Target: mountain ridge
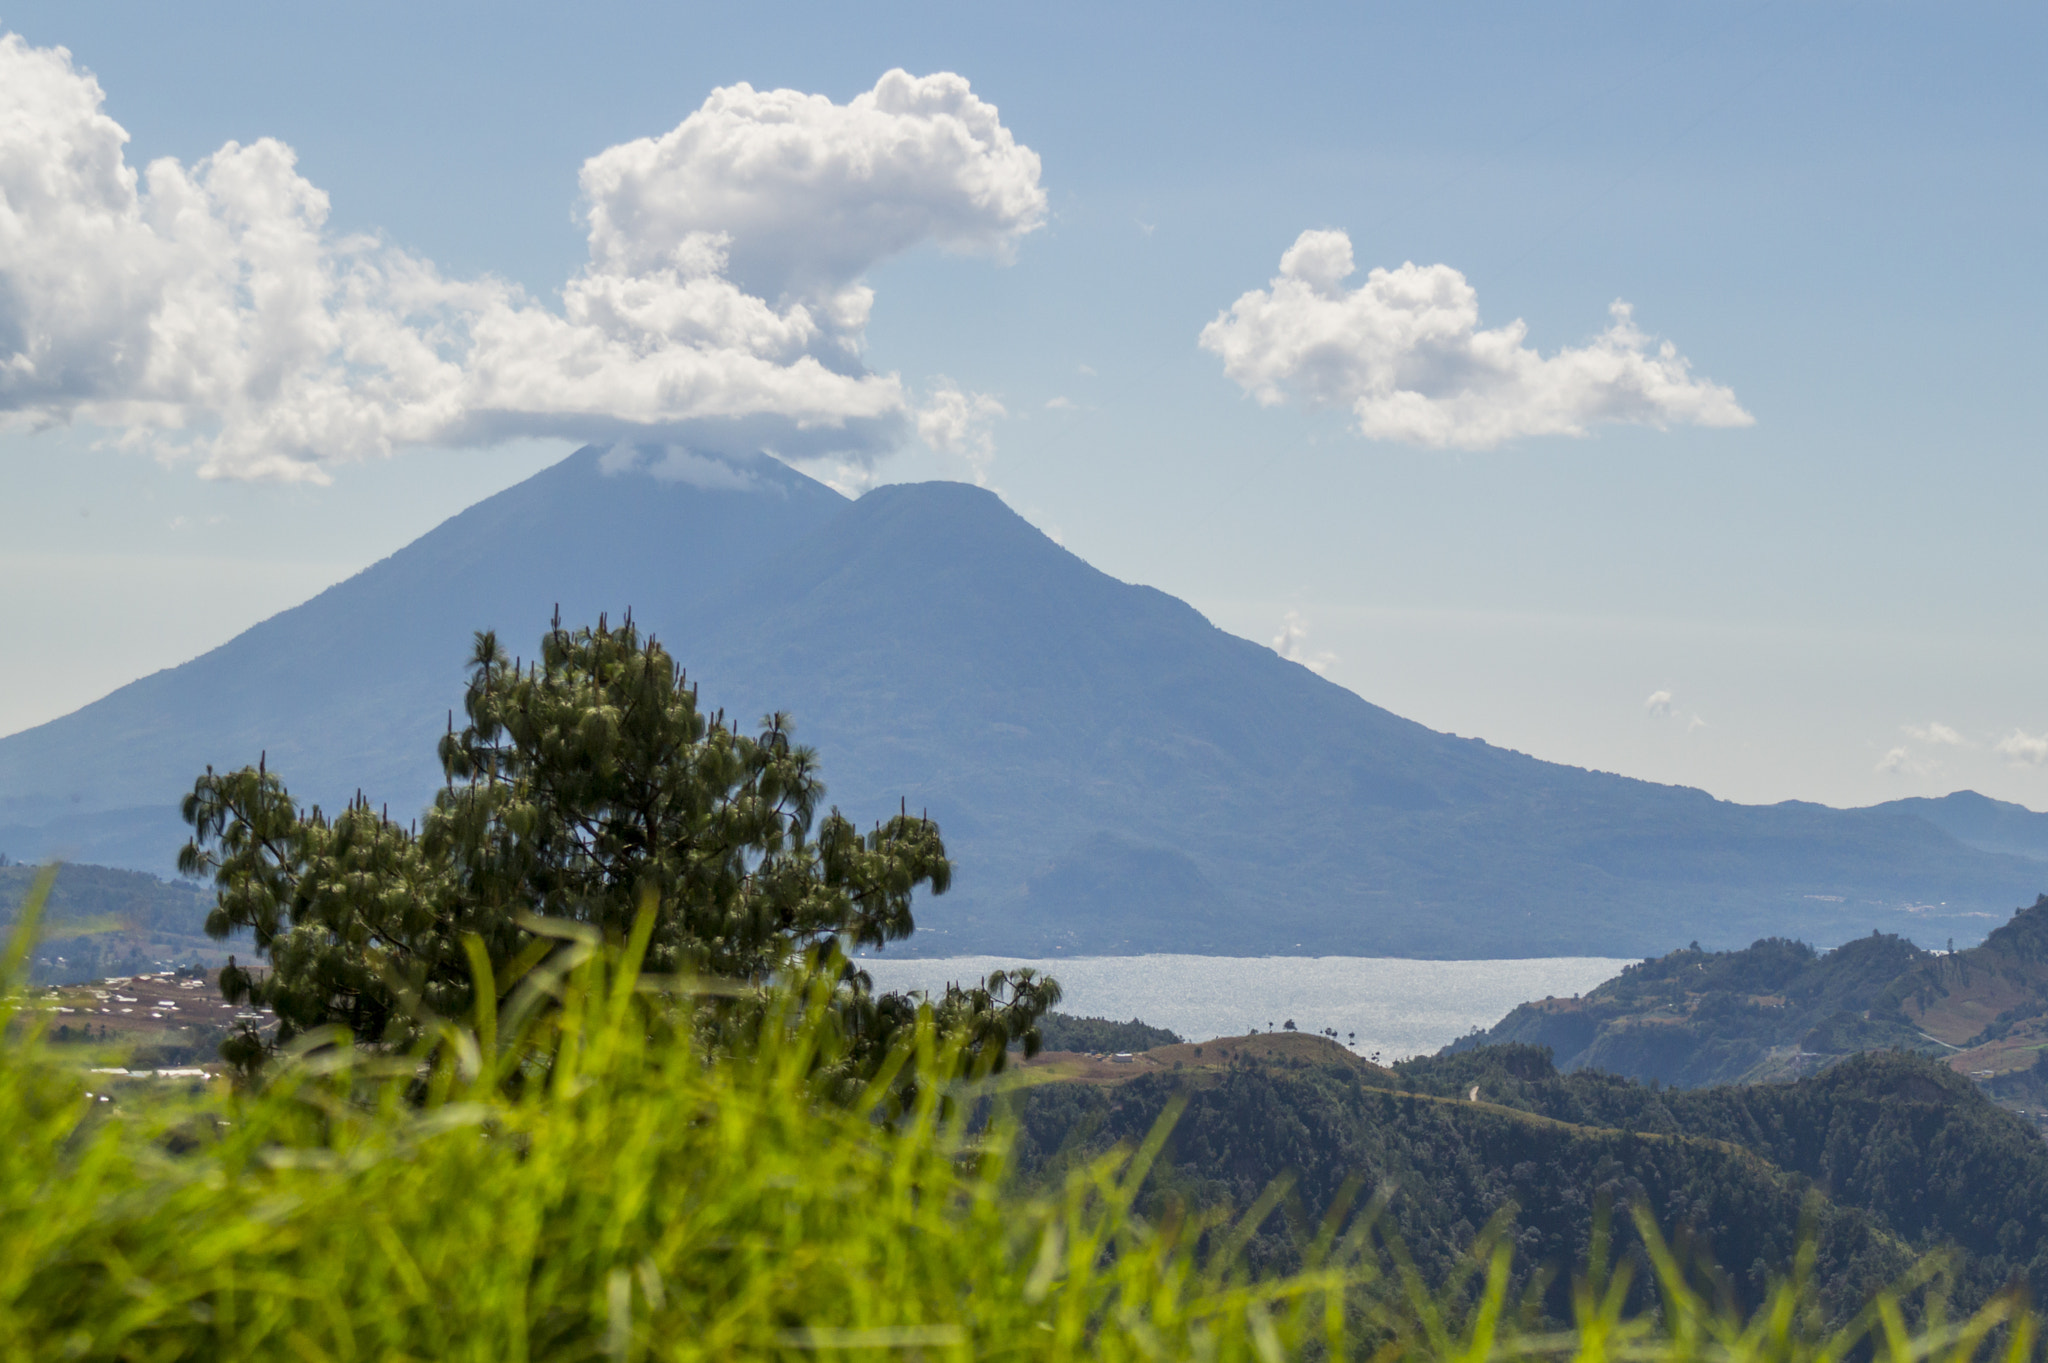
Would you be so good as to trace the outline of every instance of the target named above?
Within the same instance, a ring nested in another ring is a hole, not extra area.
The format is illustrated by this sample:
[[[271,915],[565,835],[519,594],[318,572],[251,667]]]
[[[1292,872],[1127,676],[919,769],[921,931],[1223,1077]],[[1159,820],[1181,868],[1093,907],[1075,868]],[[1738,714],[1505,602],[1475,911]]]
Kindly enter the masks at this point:
[[[1938,1058],[1957,1074],[1978,1081],[2001,1105],[2048,1125],[2048,895],[2040,895],[1975,945],[1948,951],[1925,950],[1900,937],[1874,932],[1824,952],[1785,938],[1766,938],[1735,952],[1702,951],[1698,943],[1631,966],[1581,997],[1525,1001],[1492,1027],[1452,1042],[1443,1055],[1503,1046],[1542,1048],[1566,1072],[1593,1071],[1684,1087],[1776,1081],[1810,1075],[1870,1051],[1903,1050]]]
[[[331,805],[358,790],[399,810],[426,803],[439,780],[432,749],[458,699],[472,631],[494,627],[508,652],[528,651],[559,602],[568,625],[628,609],[679,658],[710,703],[742,717],[787,710],[821,757],[831,800],[860,822],[907,801],[937,819],[959,866],[953,894],[921,904],[912,952],[1034,955],[1168,951],[1472,957],[1655,952],[1693,936],[1728,944],[1793,933],[1831,944],[1877,927],[1973,940],[2048,882],[2039,860],[1970,846],[1917,808],[1731,805],[1701,791],[1575,768],[1426,729],[1215,625],[1170,594],[1113,579],[1057,545],[983,489],[946,483],[882,486],[854,502],[767,458],[735,465],[592,447],[470,508],[374,566],[181,667],[154,674],[52,723],[0,740],[0,850],[36,856],[67,835],[80,859],[165,869],[179,839],[174,803],[202,768],[268,759],[300,799]]]

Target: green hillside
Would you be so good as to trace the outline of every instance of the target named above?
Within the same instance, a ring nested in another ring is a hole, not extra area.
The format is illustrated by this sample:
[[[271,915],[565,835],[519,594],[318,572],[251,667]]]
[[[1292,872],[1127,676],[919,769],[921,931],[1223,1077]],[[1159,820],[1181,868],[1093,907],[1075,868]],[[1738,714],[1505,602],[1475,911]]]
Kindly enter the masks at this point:
[[[1795,1077],[1855,1051],[1893,1047],[1941,1052],[1944,1048],[1894,1012],[1870,1013],[1894,982],[1933,958],[1901,937],[1873,934],[1823,954],[1803,943],[1771,937],[1739,951],[1709,952],[1694,946],[1634,965],[1581,998],[1536,1000],[1519,1006],[1493,1028],[1453,1043],[1453,1050],[1482,1045],[1523,1044],[1548,1048],[1564,1070],[1596,1069],[1660,1083],[1690,1086]]]
[[[1520,1005],[1493,1027],[1452,1043],[1449,1053],[1483,1046],[1520,1045],[1547,1048],[1562,1071],[1599,1070],[1639,1080],[1684,1086],[1755,1082],[1814,1074],[1855,1054],[1896,1049],[1943,1058],[1954,1071],[1980,1083],[1996,1100],[2040,1123],[2048,1123],[2048,895],[2016,913],[1977,947],[1948,952],[1924,951],[1901,937],[1873,934],[1821,954],[1803,943],[1773,937],[1739,951],[1711,952],[1692,946],[1628,968],[1581,998],[1536,1000]]]
[[[1046,1051],[1098,1053],[1138,1052],[1178,1043],[1183,1039],[1169,1030],[1151,1026],[1135,1018],[1123,1022],[1097,1017],[1086,1017],[1050,1011],[1039,1023],[1042,1045]]]
[[[1578,1125],[1728,1141],[1807,1181],[1840,1205],[1859,1208],[1917,1249],[1953,1243],[1970,1255],[1969,1277],[1986,1293],[2016,1274],[2039,1287],[2048,1285],[2048,1148],[2032,1122],[2002,1108],[1939,1060],[1899,1051],[1866,1053],[1848,1058],[1820,1075],[1792,1082],[1675,1089],[1591,1071],[1560,1075],[1540,1050],[1508,1045],[1419,1060],[1396,1067],[1406,1085],[1437,1094],[1469,1094],[1476,1084],[1482,1100]]]
[[[1149,1195],[1151,1215],[1248,1206],[1277,1178],[1291,1176],[1301,1215],[1272,1221],[1250,1247],[1254,1260],[1275,1272],[1294,1266],[1309,1230],[1349,1187],[1382,1191],[1390,1225],[1432,1280],[1441,1280],[1491,1216],[1509,1210],[1518,1261],[1531,1282],[1544,1264],[1562,1272],[1545,1299],[1549,1315],[1569,1313],[1562,1284],[1589,1249],[1596,1205],[1644,1205],[1694,1252],[1724,1267],[1733,1299],[1753,1307],[1773,1274],[1786,1270],[1804,1227],[1816,1237],[1830,1312],[1844,1314],[1929,1249],[1957,1250],[1959,1300],[1980,1303],[2013,1278],[2048,1287],[2048,1148],[2024,1121],[2002,1110],[1937,1062],[1909,1055],[1865,1056],[1818,1077],[1790,1083],[1678,1091],[1595,1073],[1560,1074],[1539,1048],[1490,1047],[1378,1069],[1317,1038],[1259,1038],[1170,1047],[1117,1075],[1110,1067],[1053,1072],[1068,1080],[1032,1089],[1017,1103],[1022,1167],[1042,1180],[1124,1142],[1137,1143],[1175,1102],[1184,1103]]]
[[[142,872],[66,862],[57,872],[31,962],[31,981],[40,984],[62,984],[194,965],[214,967],[226,961],[231,946],[205,936],[203,924],[215,898],[211,887],[193,882],[169,881]],[[40,868],[11,864],[0,866],[0,925],[10,925]]]
[[[2021,1301],[1994,1299],[1959,1340],[1920,1292],[1865,1303],[1866,1289],[1892,1283],[1918,1245],[1874,1212],[1810,1195],[1807,1181],[1724,1139],[1584,1127],[1507,1106],[1428,1094],[1306,1035],[1164,1048],[1131,1081],[1053,1083],[1027,1091],[1013,1177],[1011,1127],[970,1129],[927,1024],[903,1058],[920,1098],[898,1113],[873,1089],[849,1105],[822,1099],[813,1075],[831,1013],[785,997],[736,1050],[705,1049],[704,1004],[621,986],[607,950],[552,978],[560,1010],[513,1009],[479,1032],[450,1022],[446,1046],[398,1066],[345,1050],[283,1064],[254,1089],[78,1072],[54,1063],[20,1027],[0,1027],[0,1212],[10,1267],[0,1301],[0,1356],[29,1359],[472,1359],[1007,1358],[1061,1360],[1375,1358],[1384,1363],[1510,1363],[1535,1357],[1586,1363],[1761,1363],[1868,1356],[1881,1319],[1899,1358],[2025,1358],[2035,1323]],[[1630,1274],[1607,1280],[1589,1233],[1601,1199],[1644,1199],[1672,1225],[1681,1260],[1661,1271],[1632,1230],[1618,1240]],[[1390,1189],[1389,1219],[1337,1214],[1329,1242],[1259,1193],[1293,1169],[1301,1212],[1335,1211],[1348,1184]],[[1522,1214],[1481,1288],[1467,1247],[1494,1212],[1513,1204]],[[1792,1262],[1803,1225],[1816,1249],[1810,1278],[1768,1281]],[[1188,1103],[1158,1164],[1146,1144],[1175,1098]],[[1417,1277],[1389,1254],[1389,1229],[1416,1248]],[[1957,1299],[1976,1300],[1983,1277],[1967,1266]],[[1185,1212],[1258,1210],[1237,1225]]]

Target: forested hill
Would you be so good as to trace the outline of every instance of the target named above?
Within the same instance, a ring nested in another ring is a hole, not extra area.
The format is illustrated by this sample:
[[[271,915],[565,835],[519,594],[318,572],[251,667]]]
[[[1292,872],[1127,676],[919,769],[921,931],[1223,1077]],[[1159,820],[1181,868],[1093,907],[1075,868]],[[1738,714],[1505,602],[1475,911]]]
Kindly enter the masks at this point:
[[[1955,1050],[1948,1063],[1960,1072],[1982,1080],[2001,1102],[2048,1117],[2048,896],[2044,896],[1974,948],[1926,959],[1892,983],[1873,1007],[1873,1016],[1896,1016]]]
[[[1044,1051],[1105,1054],[1138,1052],[1179,1043],[1183,1039],[1171,1031],[1149,1025],[1135,1018],[1126,1021],[1050,1012],[1040,1020],[1039,1029]]]
[[[1900,937],[1874,934],[1823,953],[1796,941],[1769,938],[1737,952],[1709,952],[1695,946],[1632,966],[1581,998],[1537,1000],[1522,1004],[1489,1030],[1454,1042],[1449,1051],[1516,1043],[1548,1048],[1564,1070],[1593,1069],[1685,1087],[1807,1075],[1859,1052],[1896,1048],[1942,1057],[1961,1074],[1985,1081],[2001,1102],[2048,1121],[2048,928],[2048,896],[2042,896],[1975,947],[1949,953],[1924,951]]]
[[[210,888],[191,881],[169,881],[138,871],[70,864],[58,867],[44,910],[30,967],[33,981],[40,984],[75,983],[104,977],[196,965],[219,966],[231,948],[204,935],[204,923],[214,899]],[[43,868],[0,864],[0,934],[12,929],[23,898]]]
[[[1481,1100],[1584,1126],[1722,1140],[1754,1152],[1777,1168],[1808,1180],[1838,1204],[1863,1209],[1917,1248],[1953,1243],[1972,1256],[1972,1272],[1984,1291],[2022,1273],[2038,1292],[2048,1288],[2048,1146],[2034,1123],[1997,1106],[1965,1078],[1937,1059],[1900,1051],[1862,1053],[1818,1075],[1794,1082],[1670,1089],[1589,1071],[1563,1076],[1534,1048],[1491,1047],[1465,1053],[1407,1062],[1395,1068],[1406,1085],[1437,1094],[1470,1094],[1476,1086]]]
[[[382,562],[189,663],[141,679],[67,717],[0,740],[0,851],[169,871],[184,834],[175,807],[200,771],[268,761],[300,799],[334,809],[357,792],[401,815],[421,807],[441,782],[434,748],[461,696],[473,630],[494,628],[510,653],[531,655],[557,604],[571,626],[630,609],[689,670],[709,705],[746,718],[782,709],[819,753],[832,800],[859,822],[908,802],[938,821],[958,869],[950,895],[920,907],[911,952],[1027,955],[1168,951],[1489,957],[1649,953],[1695,936],[1716,948],[1781,934],[1831,944],[1878,929],[1973,942],[2000,912],[2048,887],[2048,864],[2025,853],[2026,829],[1994,828],[1963,807],[1838,810],[1810,804],[1739,806],[1696,791],[1544,762],[1404,720],[1257,644],[1216,629],[1184,601],[1102,574],[1013,514],[992,492],[950,483],[884,486],[853,502],[770,459],[728,465],[660,450],[589,449],[467,510]]]
[[[1179,1208],[1243,1211],[1277,1178],[1291,1176],[1302,1218],[1271,1218],[1254,1245],[1264,1263],[1288,1264],[1323,1213],[1351,1188],[1391,1193],[1387,1220],[1432,1279],[1446,1272],[1492,1215],[1510,1210],[1521,1272],[1555,1269],[1546,1304],[1553,1317],[1566,1315],[1565,1284],[1587,1254],[1596,1206],[1642,1204],[1683,1241],[1733,1271],[1730,1289],[1752,1304],[1767,1273],[1787,1267],[1804,1225],[1817,1235],[1830,1309],[1843,1314],[1925,1251],[1949,1244],[1961,1250],[1959,1298],[1979,1301],[2017,1275],[2048,1289],[2048,1144],[1935,1061],[1909,1055],[1862,1056],[1821,1076],[1790,1083],[1671,1092],[1598,1073],[1560,1074],[1536,1047],[1495,1047],[1377,1069],[1314,1037],[1230,1039],[1151,1052],[1119,1075],[1106,1065],[1024,1092],[1020,1160],[1029,1177],[1044,1180],[1118,1142],[1141,1142],[1177,1098],[1185,1103],[1148,1194],[1152,1215]]]
[[[1579,999],[1549,998],[1522,1004],[1489,1030],[1454,1042],[1449,1050],[1517,1043],[1547,1048],[1563,1070],[1598,1069],[1646,1081],[1689,1086],[1786,1078],[1816,1070],[1830,1059],[1861,1050],[1890,1047],[1944,1050],[1896,1013],[1868,1014],[1893,983],[1931,959],[1931,954],[1898,936],[1872,934],[1822,954],[1802,942],[1768,938],[1739,951],[1713,952],[1692,946],[1630,967]]]

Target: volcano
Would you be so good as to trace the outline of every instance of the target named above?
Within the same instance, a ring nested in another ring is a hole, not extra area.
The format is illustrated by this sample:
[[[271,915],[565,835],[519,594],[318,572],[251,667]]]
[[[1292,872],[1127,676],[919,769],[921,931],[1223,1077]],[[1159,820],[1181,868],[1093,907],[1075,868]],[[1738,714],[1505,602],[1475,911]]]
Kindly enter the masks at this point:
[[[2048,816],[1971,795],[1846,810],[1799,802],[1742,806],[1693,790],[1559,765],[1406,721],[1261,646],[1219,630],[1183,601],[1103,574],[1041,534],[988,491],[951,482],[885,486],[852,501],[772,459],[726,462],[655,449],[591,447],[454,517],[399,552],[191,662],[144,677],[65,717],[0,740],[0,850],[169,872],[185,834],[175,806],[198,772],[266,759],[302,801],[334,807],[358,791],[398,812],[424,807],[440,779],[433,746],[459,704],[474,630],[495,629],[509,652],[532,652],[557,607],[570,626],[632,611],[729,715],[787,711],[821,757],[830,800],[859,823],[907,805],[938,820],[958,867],[951,894],[921,903],[911,951],[1034,955],[1164,952],[1485,957],[1652,954],[1689,940],[1726,947],[1781,934],[1829,945],[1876,929],[1973,942],[2048,885]]]

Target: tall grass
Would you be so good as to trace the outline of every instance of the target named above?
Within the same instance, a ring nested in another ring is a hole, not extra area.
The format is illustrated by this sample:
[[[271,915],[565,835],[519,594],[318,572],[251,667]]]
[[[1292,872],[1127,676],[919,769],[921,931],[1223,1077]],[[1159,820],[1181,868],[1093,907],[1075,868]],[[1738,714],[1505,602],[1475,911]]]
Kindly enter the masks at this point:
[[[1370,1214],[1323,1226],[1296,1275],[1254,1280],[1239,1269],[1234,1246],[1282,1200],[1278,1189],[1238,1226],[1147,1223],[1133,1207],[1161,1138],[1077,1172],[1051,1194],[1025,1197],[1008,1186],[1003,1124],[975,1134],[942,1076],[955,1072],[928,1024],[853,1101],[820,1097],[834,1041],[818,991],[767,995],[744,1047],[705,1041],[702,998],[672,980],[656,990],[638,972],[646,922],[632,941],[611,945],[574,935],[507,994],[502,1010],[479,953],[481,1010],[408,1057],[366,1055],[331,1037],[308,1038],[257,1087],[188,1104],[87,1100],[91,1079],[53,1063],[16,999],[0,1012],[0,1359],[726,1359],[755,1357],[1121,1359],[1423,1358],[1474,1363],[1497,1358],[1825,1360],[1863,1349],[1903,1359],[2030,1355],[2032,1319],[2006,1301],[1954,1325],[1934,1315],[1912,1330],[1890,1296],[1848,1331],[1826,1335],[1796,1273],[1748,1320],[1714,1309],[1659,1247],[1662,1311],[1624,1319],[1621,1272],[1585,1275],[1571,1330],[1543,1334],[1508,1301],[1506,1248],[1479,1253],[1469,1284],[1425,1284],[1394,1254],[1371,1249]],[[19,933],[4,965],[14,979],[26,945]]]

